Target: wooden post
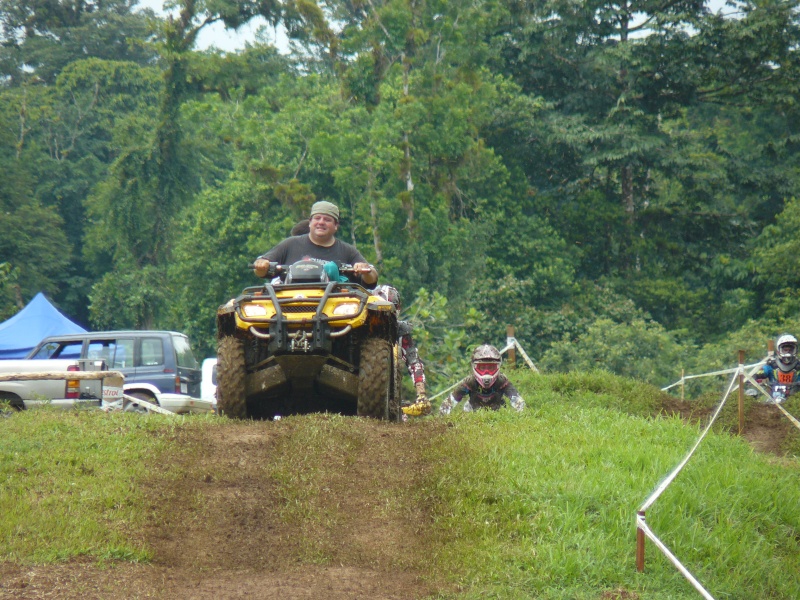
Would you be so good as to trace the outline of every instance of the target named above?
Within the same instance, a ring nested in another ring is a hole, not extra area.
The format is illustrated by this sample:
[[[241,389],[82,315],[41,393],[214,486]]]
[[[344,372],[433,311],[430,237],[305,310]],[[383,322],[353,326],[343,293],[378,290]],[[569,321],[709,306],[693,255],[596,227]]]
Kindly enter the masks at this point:
[[[645,563],[645,535],[643,530],[637,526],[637,537],[636,560],[636,567],[638,572],[643,572]],[[638,511],[637,514],[644,519],[645,511]]]
[[[768,339],[768,356],[774,356],[775,350],[774,344],[774,340],[770,339],[769,341]]]
[[[744,427],[744,375],[740,372],[738,378],[739,389],[738,390],[738,432],[741,437]],[[744,350],[739,350],[738,354],[739,368],[742,369],[744,364],[745,352]]]
[[[508,351],[508,364],[510,368],[515,368],[516,364],[516,348],[512,345]],[[515,330],[513,326],[509,325],[507,327],[507,340],[510,341],[515,339]]]

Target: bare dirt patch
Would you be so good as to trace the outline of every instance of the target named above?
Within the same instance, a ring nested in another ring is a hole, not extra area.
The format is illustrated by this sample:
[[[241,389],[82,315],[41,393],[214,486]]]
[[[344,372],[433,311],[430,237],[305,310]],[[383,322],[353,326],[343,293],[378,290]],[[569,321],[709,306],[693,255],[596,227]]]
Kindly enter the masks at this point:
[[[187,445],[177,479],[156,474],[148,484],[149,505],[142,508],[153,516],[141,542],[154,551],[152,564],[115,563],[105,567],[89,560],[42,566],[0,565],[0,599],[126,599],[139,598],[200,600],[234,598],[350,600],[354,599],[403,600],[429,597],[439,589],[425,568],[429,515],[410,491],[417,489],[428,468],[421,452],[437,428],[396,425],[359,419],[348,430],[345,448],[332,450],[325,460],[324,483],[317,485],[313,469],[301,473],[311,479],[306,498],[290,497],[280,479],[286,471],[275,470],[275,450],[294,433],[289,419],[279,423],[237,422],[179,433]]]
[[[757,452],[774,454],[783,457],[786,453],[786,441],[789,436],[797,435],[797,431],[791,423],[780,411],[776,405],[767,403],[754,402],[747,405],[744,415],[744,428],[741,435]],[[679,415],[685,421],[695,423],[706,423],[713,412],[713,408],[698,406],[695,402],[666,397],[662,406],[662,413]]]

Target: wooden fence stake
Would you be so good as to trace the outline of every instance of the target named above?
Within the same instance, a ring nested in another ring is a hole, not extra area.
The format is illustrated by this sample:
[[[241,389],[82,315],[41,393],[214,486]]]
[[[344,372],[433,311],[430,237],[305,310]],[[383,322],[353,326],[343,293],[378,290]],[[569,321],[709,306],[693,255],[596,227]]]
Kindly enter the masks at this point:
[[[738,376],[738,383],[739,387],[738,392],[738,432],[741,437],[744,427],[744,376],[741,370],[744,364],[745,352],[744,350],[739,350],[738,355],[738,359],[740,372]]]
[[[637,572],[643,572],[645,564],[645,535],[643,530],[637,526],[637,536],[636,559]],[[645,511],[638,511],[637,515],[644,519],[645,515]]]

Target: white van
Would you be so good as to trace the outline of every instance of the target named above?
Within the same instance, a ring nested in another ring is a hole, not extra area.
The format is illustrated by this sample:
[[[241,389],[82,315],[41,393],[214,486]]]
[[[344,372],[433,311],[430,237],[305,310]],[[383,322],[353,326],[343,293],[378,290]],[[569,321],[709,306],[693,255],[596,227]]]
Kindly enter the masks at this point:
[[[201,388],[201,399],[211,402],[214,410],[216,411],[217,402],[216,397],[217,369],[217,357],[203,359],[202,365]]]

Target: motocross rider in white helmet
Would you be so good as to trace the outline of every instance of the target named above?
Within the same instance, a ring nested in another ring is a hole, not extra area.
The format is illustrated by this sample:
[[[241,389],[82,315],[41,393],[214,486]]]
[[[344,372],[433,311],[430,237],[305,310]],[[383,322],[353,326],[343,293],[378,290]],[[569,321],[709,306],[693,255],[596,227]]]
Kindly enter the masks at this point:
[[[472,373],[459,382],[449,397],[440,405],[440,414],[449,414],[453,407],[467,395],[469,400],[464,404],[464,411],[469,412],[476,409],[485,408],[497,410],[506,405],[505,398],[507,397],[512,407],[519,412],[525,408],[525,402],[515,387],[505,375],[499,372],[502,361],[500,353],[493,345],[484,344],[475,349],[471,357]]]
[[[775,345],[775,355],[770,357],[760,371],[753,376],[759,383],[765,380],[770,388],[775,384],[785,384],[789,386],[787,395],[793,391],[792,384],[800,383],[800,362],[797,357],[798,341],[796,337],[788,333],[778,336]],[[786,396],[772,397],[775,402],[781,402]]]

